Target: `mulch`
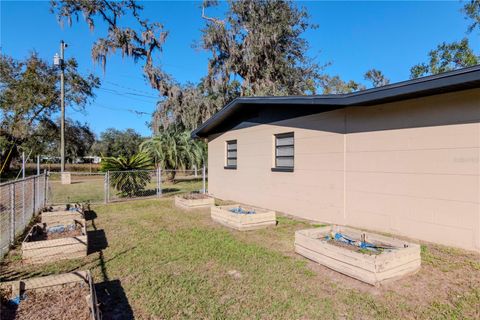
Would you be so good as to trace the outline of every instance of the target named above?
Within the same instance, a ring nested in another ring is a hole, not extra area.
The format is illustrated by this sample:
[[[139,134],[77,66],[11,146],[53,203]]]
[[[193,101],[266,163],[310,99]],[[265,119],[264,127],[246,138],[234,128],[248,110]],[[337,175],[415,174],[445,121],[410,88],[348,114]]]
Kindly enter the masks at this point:
[[[0,291],[1,305],[1,320],[23,320],[52,319],[75,320],[86,320],[90,319],[90,312],[86,297],[90,292],[87,284],[79,284],[60,286],[47,290],[25,290],[25,299],[20,302],[18,306],[7,302],[10,296],[8,291]]]
[[[51,240],[55,239],[72,237],[81,236],[82,234],[82,230],[81,226],[77,226],[74,230],[66,231],[58,233],[48,233],[47,236],[46,240]]]
[[[49,240],[65,238],[72,237],[81,236],[82,234],[82,227],[78,225],[77,225],[75,229],[73,230],[68,230],[63,232],[49,233],[45,232],[34,234],[30,239],[31,242],[38,241]]]

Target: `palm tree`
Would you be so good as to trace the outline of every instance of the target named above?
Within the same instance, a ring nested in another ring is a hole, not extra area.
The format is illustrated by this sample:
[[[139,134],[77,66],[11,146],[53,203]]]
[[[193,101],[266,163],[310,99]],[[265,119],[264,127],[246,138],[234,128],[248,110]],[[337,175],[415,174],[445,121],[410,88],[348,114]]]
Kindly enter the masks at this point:
[[[144,152],[154,159],[155,164],[159,167],[165,170],[170,170],[170,178],[172,181],[175,177],[175,171],[173,170],[192,168],[193,166],[200,167],[206,162],[206,144],[201,141],[191,139],[189,131],[181,131],[174,128],[170,128],[161,132],[161,133],[143,142],[140,146],[140,150]]]
[[[152,160],[148,154],[141,152],[128,157],[121,156],[117,157],[102,157],[101,168],[102,171],[110,171],[110,185],[120,192],[118,194],[122,197],[132,197],[143,191],[151,179],[149,170],[153,168],[153,164]]]

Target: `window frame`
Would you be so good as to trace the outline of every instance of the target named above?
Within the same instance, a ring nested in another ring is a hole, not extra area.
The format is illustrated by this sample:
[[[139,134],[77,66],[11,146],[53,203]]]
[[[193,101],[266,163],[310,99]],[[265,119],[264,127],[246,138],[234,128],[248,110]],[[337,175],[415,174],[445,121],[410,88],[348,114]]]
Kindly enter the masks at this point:
[[[271,168],[271,171],[278,172],[292,172],[294,171],[295,159],[295,141],[294,132],[285,132],[287,133],[274,134],[274,167]],[[278,156],[277,154],[277,150],[283,147],[290,147],[294,150],[291,156]],[[278,166],[277,163],[277,159],[279,158],[291,158],[294,165],[290,166]],[[292,138],[292,144],[283,145],[279,146],[277,143],[279,138]]]
[[[227,140],[225,143],[225,164],[224,169],[231,169],[235,170],[237,169],[238,161],[238,140],[234,139],[230,140]],[[236,156],[234,157],[229,157],[228,154],[229,151],[234,151],[236,152]],[[230,165],[228,164],[229,160],[233,160],[231,159],[235,159],[236,165]],[[229,145],[231,144],[235,144],[235,149],[229,149]]]

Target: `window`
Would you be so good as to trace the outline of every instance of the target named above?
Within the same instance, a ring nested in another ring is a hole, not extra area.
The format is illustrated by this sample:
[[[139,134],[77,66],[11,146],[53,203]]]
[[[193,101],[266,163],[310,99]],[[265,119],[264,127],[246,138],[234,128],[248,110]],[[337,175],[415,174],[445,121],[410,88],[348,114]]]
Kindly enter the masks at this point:
[[[275,166],[271,171],[278,171],[293,172],[294,166],[294,133],[293,132],[280,134],[275,135]]]
[[[237,167],[237,140],[226,141],[226,164],[225,169],[236,169]]]

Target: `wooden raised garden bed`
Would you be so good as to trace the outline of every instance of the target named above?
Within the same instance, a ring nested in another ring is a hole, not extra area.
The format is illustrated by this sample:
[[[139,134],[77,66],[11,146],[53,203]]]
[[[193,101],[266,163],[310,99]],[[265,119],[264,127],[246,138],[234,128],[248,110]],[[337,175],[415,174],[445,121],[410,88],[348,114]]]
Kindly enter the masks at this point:
[[[78,211],[53,211],[51,212],[43,212],[41,215],[41,222],[46,224],[49,226],[61,224],[64,224],[73,223],[74,220],[84,219],[84,214]]]
[[[1,319],[9,320],[18,319],[53,319],[76,320],[96,320],[101,318],[99,313],[97,300],[92,278],[89,271],[78,271],[70,273],[35,278],[24,280],[7,282],[0,284],[1,314]]]
[[[211,206],[211,217],[214,221],[231,228],[242,231],[253,230],[276,225],[276,212],[264,209],[236,204],[237,205],[215,206]]]
[[[85,211],[90,210],[90,204],[82,204],[76,203],[74,204],[60,205],[47,208],[41,215],[41,222],[47,224],[47,226],[55,225],[60,224],[71,224],[73,220],[85,219]]]
[[[87,255],[88,241],[85,219],[74,220],[74,223],[62,224],[53,226],[39,223],[33,226],[22,243],[22,259],[28,263],[40,263],[58,261],[56,260],[70,259],[83,257]]]
[[[421,265],[420,245],[396,239],[345,227],[336,227],[328,226],[320,228],[302,230],[295,232],[295,251],[300,254],[314,261],[341,273],[372,285],[376,286],[387,280],[395,279],[418,271]]]
[[[90,210],[90,203],[86,202],[87,203],[70,203],[62,205],[56,205],[47,207],[43,210],[46,212],[67,211],[74,211],[82,213],[86,213],[84,212]]]
[[[186,194],[175,196],[175,205],[183,209],[188,209],[207,208],[215,205],[215,199],[205,194],[197,193],[189,193]]]

